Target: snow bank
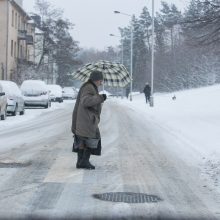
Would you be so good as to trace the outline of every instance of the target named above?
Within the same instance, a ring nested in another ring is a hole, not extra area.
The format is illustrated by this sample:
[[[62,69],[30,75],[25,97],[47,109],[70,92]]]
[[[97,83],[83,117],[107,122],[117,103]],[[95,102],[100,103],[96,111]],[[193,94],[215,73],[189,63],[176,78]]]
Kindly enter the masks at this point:
[[[220,128],[220,104],[219,100],[220,94],[220,85],[216,85],[214,86],[184,91],[175,92],[176,99],[173,100],[174,93],[158,94],[154,94],[154,107],[150,107],[149,104],[146,104],[144,94],[137,95],[133,96],[133,101],[117,99],[118,104],[126,105],[134,110],[138,114],[142,115],[144,121],[154,123],[170,132],[181,141],[185,143],[184,147],[182,146],[175,146],[179,150],[179,154],[184,158],[185,152],[194,152],[194,156],[198,157],[198,161],[194,161],[201,170],[202,175],[206,178],[211,178],[215,187],[220,181],[220,134],[219,136]],[[186,160],[190,160],[190,158],[185,158]]]

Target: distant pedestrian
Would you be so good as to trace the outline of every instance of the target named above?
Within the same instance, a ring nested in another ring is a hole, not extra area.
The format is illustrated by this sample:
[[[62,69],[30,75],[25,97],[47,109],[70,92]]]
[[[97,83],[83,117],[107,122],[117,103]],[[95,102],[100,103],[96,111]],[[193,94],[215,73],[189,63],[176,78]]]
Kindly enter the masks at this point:
[[[91,154],[96,155],[101,155],[101,139],[100,132],[98,126],[100,119],[101,110],[102,104],[107,98],[106,94],[98,94],[98,87],[102,85],[103,80],[103,76],[101,72],[97,71],[93,71],[90,76],[89,82],[84,83],[81,87],[78,94],[73,112],[72,119],[72,131],[74,135],[73,151],[77,153],[78,157],[77,158],[76,168],[95,169],[95,166],[92,165],[89,160]]]
[[[145,84],[145,86],[143,90],[144,94],[145,94],[146,102],[146,103],[150,102],[151,88],[148,82]]]
[[[126,96],[128,99],[130,91],[130,87],[128,85],[126,88]]]
[[[172,100],[176,100],[176,96],[174,95],[172,98]]]

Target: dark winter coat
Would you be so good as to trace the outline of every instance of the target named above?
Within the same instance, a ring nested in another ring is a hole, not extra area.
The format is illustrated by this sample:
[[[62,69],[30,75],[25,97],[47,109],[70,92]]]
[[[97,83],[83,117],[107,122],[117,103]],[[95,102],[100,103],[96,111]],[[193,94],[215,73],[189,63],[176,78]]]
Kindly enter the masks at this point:
[[[89,81],[83,84],[78,94],[72,116],[72,133],[82,137],[95,138],[100,138],[100,134],[99,130],[98,125],[100,121],[101,107],[101,103],[103,103],[104,99],[102,95],[99,95],[97,86],[92,82],[94,81],[89,80]]]
[[[151,91],[151,87],[147,84],[147,86],[146,84],[143,91],[146,96],[150,96]]]

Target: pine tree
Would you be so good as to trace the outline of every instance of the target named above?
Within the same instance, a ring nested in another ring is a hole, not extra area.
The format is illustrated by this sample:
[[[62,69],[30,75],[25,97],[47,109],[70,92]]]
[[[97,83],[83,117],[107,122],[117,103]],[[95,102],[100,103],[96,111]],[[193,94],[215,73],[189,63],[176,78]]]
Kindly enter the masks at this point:
[[[184,25],[183,25],[185,32],[184,32],[187,38],[188,36],[188,41],[190,41],[195,44],[206,45],[218,45],[220,41],[220,27],[219,29],[220,19],[219,15],[220,13],[220,4],[219,0],[192,0],[188,9],[186,13],[185,14]]]

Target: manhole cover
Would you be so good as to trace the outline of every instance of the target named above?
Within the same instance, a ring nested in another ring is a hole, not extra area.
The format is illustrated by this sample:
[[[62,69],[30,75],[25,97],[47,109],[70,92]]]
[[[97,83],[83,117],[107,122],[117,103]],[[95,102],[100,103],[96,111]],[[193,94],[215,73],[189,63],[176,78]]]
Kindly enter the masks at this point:
[[[111,193],[95,194],[93,195],[95,198],[106,201],[118,202],[131,203],[155,203],[163,200],[159,198],[159,197],[155,195],[151,195],[142,193],[124,192],[109,192]]]
[[[26,167],[31,165],[31,162],[22,163],[16,162],[0,162],[0,168],[19,168]]]

